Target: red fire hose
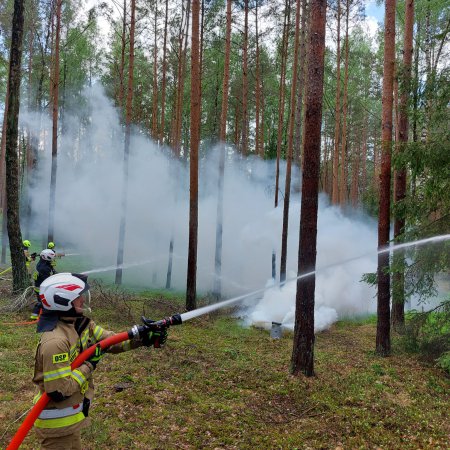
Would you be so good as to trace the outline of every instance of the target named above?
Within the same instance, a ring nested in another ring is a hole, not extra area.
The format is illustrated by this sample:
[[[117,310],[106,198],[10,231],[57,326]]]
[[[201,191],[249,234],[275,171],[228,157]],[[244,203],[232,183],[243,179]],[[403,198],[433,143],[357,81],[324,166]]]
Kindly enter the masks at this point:
[[[45,391],[38,401],[30,411],[12,439],[6,450],[14,450],[18,449],[37,418],[48,403],[49,398]],[[130,329],[130,332],[126,331],[112,336],[99,342],[98,344],[103,350],[111,346],[127,340],[131,338],[133,334]],[[78,357],[72,362],[71,367],[72,371],[77,368],[95,352],[96,345],[90,347],[78,355]]]

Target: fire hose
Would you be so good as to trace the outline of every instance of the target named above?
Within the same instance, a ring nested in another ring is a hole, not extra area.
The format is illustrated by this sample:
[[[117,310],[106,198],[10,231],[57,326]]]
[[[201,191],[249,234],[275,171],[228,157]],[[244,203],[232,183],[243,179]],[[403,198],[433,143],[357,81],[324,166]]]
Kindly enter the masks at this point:
[[[101,349],[104,350],[111,346],[127,340],[132,339],[149,331],[159,331],[174,325],[181,325],[182,319],[178,313],[172,316],[155,322],[147,319],[143,317],[144,325],[135,325],[128,331],[122,332],[105,339],[90,347],[78,355],[76,359],[71,364],[71,371],[77,368],[82,364],[93,354],[97,345],[100,345]],[[38,417],[51,398],[44,392],[38,401],[34,405],[12,439],[6,450],[14,450],[18,449],[31,428]],[[154,345],[157,349],[160,346],[157,340]]]
[[[8,272],[12,269],[12,266],[9,267],[5,270],[1,272],[0,271],[0,276]]]

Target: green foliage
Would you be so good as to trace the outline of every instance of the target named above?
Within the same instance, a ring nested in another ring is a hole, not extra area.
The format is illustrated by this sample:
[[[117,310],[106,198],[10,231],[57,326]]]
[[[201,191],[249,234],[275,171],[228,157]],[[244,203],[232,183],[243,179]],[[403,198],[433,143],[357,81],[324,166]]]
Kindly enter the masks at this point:
[[[424,312],[413,311],[408,314],[406,328],[403,344],[408,351],[420,353],[425,359],[432,361],[436,361],[439,366],[450,373],[450,297],[437,307],[430,311]]]
[[[448,373],[450,374],[450,351],[444,353],[438,358],[437,359],[437,363],[439,367],[440,367]]]

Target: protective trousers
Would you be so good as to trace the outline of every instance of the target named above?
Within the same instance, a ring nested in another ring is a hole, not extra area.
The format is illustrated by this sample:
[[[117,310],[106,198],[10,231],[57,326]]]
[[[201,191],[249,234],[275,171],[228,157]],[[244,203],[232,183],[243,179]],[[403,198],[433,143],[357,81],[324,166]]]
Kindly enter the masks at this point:
[[[79,429],[77,432],[65,436],[53,437],[46,437],[40,439],[41,449],[44,450],[81,450],[81,432]]]

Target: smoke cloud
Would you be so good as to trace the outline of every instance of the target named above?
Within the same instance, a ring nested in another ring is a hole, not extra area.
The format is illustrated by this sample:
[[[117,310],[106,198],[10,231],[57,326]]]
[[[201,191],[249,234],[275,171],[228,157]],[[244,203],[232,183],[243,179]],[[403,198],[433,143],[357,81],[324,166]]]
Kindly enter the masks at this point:
[[[105,281],[113,282],[118,243],[123,174],[124,132],[116,109],[105,95],[101,86],[95,85],[84,92],[89,119],[77,111],[65,112],[59,142],[56,197],[55,238],[58,250],[81,254],[71,259],[71,270],[88,271],[98,268],[106,268],[104,272],[90,277],[102,276]],[[270,324],[273,320],[293,328],[296,282],[292,280],[280,289],[271,280],[271,265],[272,251],[276,251],[278,272],[282,221],[282,196],[278,209],[274,208],[275,162],[243,157],[228,147],[225,166],[222,277],[223,296],[227,297],[257,290],[267,284],[268,289],[262,298],[241,310],[248,323]],[[188,246],[189,162],[172,159],[170,150],[156,145],[142,130],[134,130],[131,140],[123,280],[124,284],[136,288],[165,288],[171,237],[174,245],[172,289],[184,291],[186,283],[187,255]],[[330,206],[325,196],[321,196],[319,206],[316,293],[316,324],[318,330],[326,328],[340,317],[367,313],[375,310],[374,289],[359,281],[363,273],[376,271],[376,224],[364,215],[344,216],[338,208]],[[212,290],[214,279],[214,267],[219,149],[204,148],[200,164],[197,292],[206,293]],[[51,124],[48,117],[25,113],[21,114],[21,125],[39,139],[37,172],[30,193],[32,212],[31,236],[45,236],[47,231],[51,156]],[[295,279],[297,266],[300,207],[300,194],[294,191],[291,196],[288,249],[288,279]],[[367,254],[371,255],[340,265],[341,261]],[[299,186],[299,173],[293,172],[293,186]],[[283,191],[285,166],[282,162],[280,178]],[[59,263],[62,270],[67,259]]]

